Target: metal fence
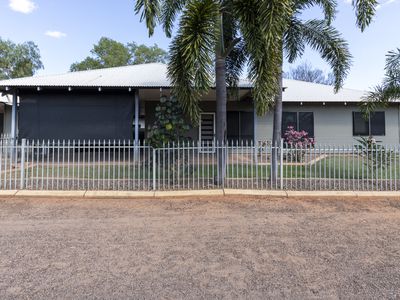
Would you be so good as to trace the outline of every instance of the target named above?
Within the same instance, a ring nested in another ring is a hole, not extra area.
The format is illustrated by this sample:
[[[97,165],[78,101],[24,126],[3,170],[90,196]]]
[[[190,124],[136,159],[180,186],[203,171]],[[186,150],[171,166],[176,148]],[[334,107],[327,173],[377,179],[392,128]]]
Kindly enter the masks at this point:
[[[35,141],[4,139],[0,141],[0,189],[61,190],[130,190],[134,191],[163,190],[213,189],[218,188],[251,189],[318,190],[351,190],[386,191],[397,190],[400,185],[400,145],[393,146],[365,147],[356,145],[338,146],[318,145],[311,148],[290,147],[284,144],[274,145],[268,142],[248,143],[238,142],[223,144],[203,144],[196,142],[173,143],[156,149],[149,146],[145,143],[136,145],[130,141]],[[276,173],[271,162],[273,151],[277,156]],[[220,169],[218,163],[222,161]]]

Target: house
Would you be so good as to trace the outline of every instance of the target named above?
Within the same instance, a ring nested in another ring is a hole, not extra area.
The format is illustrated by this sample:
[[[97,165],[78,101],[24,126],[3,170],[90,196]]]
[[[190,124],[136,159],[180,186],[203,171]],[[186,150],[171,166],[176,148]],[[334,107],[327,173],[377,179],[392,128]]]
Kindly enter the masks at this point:
[[[171,88],[167,75],[167,65],[158,63],[85,71],[49,76],[38,76],[0,81],[0,93],[13,98],[11,134],[21,138],[45,140],[52,139],[93,139],[98,140],[131,139],[137,140],[146,138],[147,130],[154,120],[155,110],[161,95],[170,95]],[[395,144],[400,143],[400,108],[398,103],[394,103],[370,116],[369,120],[363,119],[359,111],[359,104],[365,92],[351,89],[342,89],[336,95],[331,86],[292,80],[284,80],[285,91],[283,95],[283,129],[292,126],[299,130],[305,130],[314,136],[318,144],[353,144],[356,137],[372,135],[384,143]],[[238,95],[227,102],[227,132],[229,140],[258,141],[270,140],[272,136],[273,113],[258,117],[254,111],[251,95],[252,85],[248,80],[241,80]],[[215,90],[212,89],[201,101],[202,112],[200,126],[191,130],[189,135],[196,140],[213,140],[215,130]],[[19,96],[19,105],[17,108],[17,98]]]

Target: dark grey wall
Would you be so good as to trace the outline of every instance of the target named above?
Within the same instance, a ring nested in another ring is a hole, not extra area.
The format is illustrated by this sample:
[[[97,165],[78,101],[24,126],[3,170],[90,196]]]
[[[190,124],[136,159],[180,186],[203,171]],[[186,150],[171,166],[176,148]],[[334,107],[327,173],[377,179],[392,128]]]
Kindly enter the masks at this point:
[[[63,91],[20,93],[19,126],[19,137],[31,139],[126,139],[132,139],[133,104],[134,98],[133,94],[121,93],[115,91],[103,92],[76,91],[72,92]]]

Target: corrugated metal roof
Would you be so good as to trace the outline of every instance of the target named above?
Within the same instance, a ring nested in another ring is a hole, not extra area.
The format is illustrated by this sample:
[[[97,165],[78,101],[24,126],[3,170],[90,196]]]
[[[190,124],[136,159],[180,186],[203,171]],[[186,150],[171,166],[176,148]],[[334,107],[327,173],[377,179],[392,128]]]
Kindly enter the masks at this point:
[[[283,86],[286,87],[285,91],[283,94],[283,101],[288,102],[358,102],[362,101],[362,97],[365,95],[366,91],[344,88],[340,89],[338,93],[334,93],[334,90],[332,86],[301,81],[296,80],[284,79],[283,82]]]
[[[146,64],[103,69],[75,72],[71,72],[57,75],[37,76],[13,79],[0,81],[0,87],[83,87],[109,87],[120,88],[124,87],[141,88],[157,88],[162,87],[166,88],[170,87],[170,82],[167,77],[167,65],[159,63]],[[286,89],[283,95],[283,101],[288,102],[357,102],[361,101],[364,91],[348,89],[341,89],[336,95],[331,86],[324,85],[294,80],[284,79],[284,86]],[[239,85],[240,88],[252,88],[252,83],[244,78]]]
[[[42,76],[37,76],[13,79],[0,81],[0,86],[19,87],[78,87],[169,87],[169,82],[166,76],[166,65],[159,63],[150,63],[152,64],[147,64],[119,67],[84,71],[64,73],[66,74]]]

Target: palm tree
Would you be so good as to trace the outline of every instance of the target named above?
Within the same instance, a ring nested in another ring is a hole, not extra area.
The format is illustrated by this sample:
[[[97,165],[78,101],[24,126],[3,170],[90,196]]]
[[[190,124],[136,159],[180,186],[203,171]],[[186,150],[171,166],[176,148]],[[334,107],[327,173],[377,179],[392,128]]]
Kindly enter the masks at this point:
[[[286,52],[286,58],[290,64],[303,55],[306,45],[319,52],[322,58],[329,64],[332,69],[334,81],[334,91],[337,92],[342,86],[349,70],[351,65],[351,55],[348,49],[347,42],[342,38],[337,30],[331,26],[331,22],[335,18],[337,5],[336,1],[332,0],[293,0],[292,13],[282,41],[282,57]],[[370,23],[375,12],[377,1],[359,1],[351,2],[356,11],[357,25],[363,31]],[[273,135],[272,141],[274,145],[278,145],[282,136],[282,106],[283,90],[281,86],[275,98],[274,112]],[[319,6],[323,9],[324,16],[323,20],[315,19],[304,22],[300,17],[301,12],[313,6]],[[277,161],[277,151],[273,151],[272,156],[272,180],[276,180],[278,174]],[[283,72],[281,67],[277,75],[280,85],[282,85],[282,80]]]
[[[161,23],[167,36],[171,36],[172,26],[177,15],[180,14],[179,28],[171,43],[168,73],[173,87],[172,92],[180,100],[185,111],[196,125],[198,121],[200,112],[199,103],[201,96],[209,92],[215,82],[216,98],[216,141],[223,144],[226,140],[226,120],[227,86],[236,86],[242,71],[247,62],[250,78],[254,84],[253,96],[258,114],[264,114],[272,107],[273,98],[277,91],[279,86],[276,75],[281,65],[281,40],[290,16],[292,0],[248,0],[244,1],[226,0],[155,0],[151,1],[137,0],[135,9],[145,21],[151,36],[156,25]],[[218,184],[222,184],[224,177],[224,154],[221,150],[218,166],[220,176]]]
[[[253,82],[253,97],[257,113],[263,116],[273,105],[277,94],[277,102],[282,88],[281,79],[284,41],[287,30],[296,14],[296,7],[305,8],[318,4],[323,7],[327,15],[333,15],[336,4],[336,0],[306,0],[302,1],[286,0],[137,0],[135,10],[146,23],[150,35],[152,35],[156,26],[161,23],[167,36],[171,37],[175,17],[180,16],[178,31],[172,41],[170,49],[170,59],[168,67],[168,74],[173,87],[172,91],[194,123],[199,121],[199,101],[202,95],[206,94],[215,84],[217,112],[216,117],[216,141],[222,143],[226,141],[226,118],[227,86],[235,87],[242,72],[247,63],[250,80]],[[362,27],[369,23],[377,0],[353,0],[353,5],[356,11],[358,24]],[[224,177],[224,157],[221,153],[218,165],[221,183]],[[326,23],[314,24],[314,28],[326,29],[330,24]],[[310,32],[309,36],[314,35],[313,41],[320,39],[317,32]],[[345,75],[346,65],[335,75]],[[301,54],[301,40],[297,40],[299,46],[297,50]],[[332,36],[332,28],[328,27]],[[343,82],[339,79],[338,86]]]
[[[388,52],[386,56],[385,75],[384,79],[382,84],[375,87],[374,90],[369,92],[366,96],[362,104],[361,109],[366,117],[377,108],[387,106],[391,102],[400,99],[400,48],[397,48],[396,50]]]
[[[282,40],[282,56],[286,53],[286,58],[291,64],[304,53],[306,45],[319,52],[322,58],[325,59],[332,69],[334,80],[334,86],[335,92],[339,90],[343,84],[351,65],[351,55],[348,48],[347,42],[341,37],[339,32],[330,25],[332,20],[335,17],[336,5],[335,1],[319,1],[297,0],[294,1],[293,10],[287,29]],[[283,94],[282,87],[277,94],[275,100],[274,113],[273,136],[272,141],[275,146],[279,145],[282,134],[282,102]],[[300,18],[300,14],[306,9],[315,5],[320,5],[324,14],[324,19],[320,20],[316,19],[304,21]],[[277,160],[277,151],[272,151],[272,180],[275,181],[278,175]],[[282,86],[282,80],[283,72],[281,67],[277,75],[280,83]]]

